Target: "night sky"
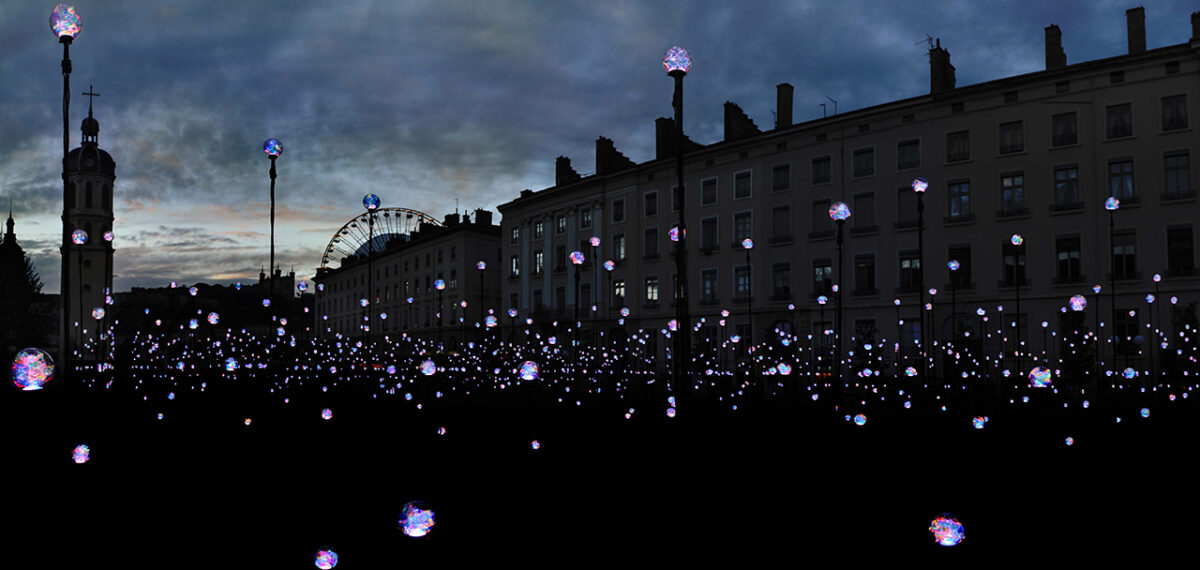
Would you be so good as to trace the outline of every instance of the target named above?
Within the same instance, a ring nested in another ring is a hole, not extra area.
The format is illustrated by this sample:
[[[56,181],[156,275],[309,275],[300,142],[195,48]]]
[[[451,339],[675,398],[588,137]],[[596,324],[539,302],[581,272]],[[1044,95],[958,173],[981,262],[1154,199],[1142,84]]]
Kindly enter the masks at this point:
[[[255,280],[269,258],[269,164],[260,148],[268,136],[283,141],[277,190],[277,263],[310,278],[332,233],[361,210],[361,196],[373,191],[387,207],[407,207],[440,217],[456,209],[492,209],[524,190],[552,186],[555,156],[567,155],[580,173],[594,172],[594,140],[603,135],[637,163],[654,157],[654,118],[671,115],[672,82],[660,66],[665,49],[678,44],[690,50],[695,64],[685,83],[685,128],[692,139],[705,145],[723,138],[723,101],[737,102],[762,130],[772,128],[776,83],[795,85],[795,123],[820,118],[828,95],[843,112],[928,93],[927,34],[950,52],[960,86],[1044,69],[1044,26],[1059,24],[1069,64],[1126,53],[1125,10],[1135,2],[863,2],[855,1],[707,2],[471,2],[146,0],[75,2],[84,29],[72,46],[70,146],[78,146],[88,86],[95,85],[101,145],[116,159],[115,288]],[[62,49],[47,24],[54,2],[20,0],[0,6],[0,200],[12,197],[18,240],[33,259],[49,294],[59,287]],[[1148,49],[1188,41],[1194,1],[1145,1]]]

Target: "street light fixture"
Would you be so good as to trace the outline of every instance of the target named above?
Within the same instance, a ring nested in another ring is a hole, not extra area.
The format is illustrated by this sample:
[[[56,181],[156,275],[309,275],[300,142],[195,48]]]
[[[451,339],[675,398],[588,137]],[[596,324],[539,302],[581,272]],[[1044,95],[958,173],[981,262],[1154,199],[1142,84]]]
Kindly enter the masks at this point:
[[[78,330],[77,348],[81,350],[83,341],[82,326],[83,328],[82,317],[83,312],[82,293],[82,270],[83,266],[82,261],[84,247],[88,241],[89,237],[86,231],[82,229],[77,229],[72,232],[71,239],[73,244],[79,246],[79,252],[77,256],[78,267],[77,272],[78,277],[77,282],[77,300],[79,304],[81,317],[80,321],[75,325]],[[78,355],[82,358],[82,352]]]
[[[923,197],[929,186],[928,181],[921,176],[912,181],[911,186],[917,197],[918,222],[917,226],[918,236],[918,271],[917,275],[918,303],[919,310],[925,306],[924,297],[925,293],[924,280],[924,261],[923,230],[924,226],[923,219],[924,206]],[[921,375],[924,380],[927,372],[927,340],[930,336],[928,333],[929,329],[925,326],[926,320],[924,310],[920,310],[920,328],[922,332],[922,338],[920,343],[921,365]]]
[[[1120,201],[1115,197],[1110,197],[1106,199],[1104,206],[1109,213],[1110,225],[1110,300],[1111,318],[1109,326],[1112,332],[1109,336],[1112,341],[1112,350],[1113,360],[1115,363],[1116,357],[1116,314],[1117,312],[1115,298],[1116,257],[1115,244],[1115,213],[1120,209]]]
[[[439,278],[434,283],[435,288],[438,292],[438,310],[437,314],[438,324],[438,350],[442,351],[442,343],[443,337],[442,333],[443,323],[443,317],[442,313],[443,309],[443,301],[444,291],[446,284],[444,280]]]
[[[741,241],[741,246],[744,250],[746,255],[747,301],[747,311],[748,325],[746,343],[746,348],[748,360],[747,378],[751,379],[753,372],[753,356],[751,352],[753,345],[753,313],[752,309],[753,295],[753,287],[751,263],[751,252],[754,247],[754,243],[752,239],[748,237]]]
[[[70,96],[69,79],[72,69],[69,54],[69,48],[74,39],[81,31],[81,20],[74,7],[67,4],[58,4],[52,11],[49,20],[51,30],[63,46],[63,58],[61,64],[61,70],[64,82],[62,104],[63,124],[63,143],[62,178],[64,185],[64,216],[67,195],[70,191],[68,180],[69,132],[69,110]],[[60,337],[60,360],[64,374],[70,374],[70,352],[68,346],[70,327],[70,298],[68,289],[67,252],[67,244],[64,243],[62,249],[64,267],[61,272],[62,310]],[[82,315],[82,303],[80,309]]]
[[[683,128],[683,79],[691,69],[692,61],[686,49],[675,46],[666,51],[663,61],[663,66],[668,75],[674,79],[674,90],[673,103],[677,136],[676,163],[677,185],[680,198],[678,202],[678,224],[680,239],[675,242],[676,280],[675,285],[676,319],[681,330],[688,331],[691,327],[687,290],[688,277],[686,259],[686,247],[684,239],[686,232],[684,169],[683,155],[685,150],[685,138]],[[673,352],[674,376],[678,386],[691,385],[683,379],[690,358],[690,334],[675,335],[676,350]]]
[[[831,205],[829,209],[829,216],[837,224],[837,237],[836,241],[838,260],[838,284],[834,286],[833,292],[837,293],[836,298],[836,321],[834,331],[834,337],[836,349],[835,370],[835,377],[838,383],[838,390],[841,390],[842,374],[842,364],[841,360],[842,346],[840,335],[842,324],[842,294],[839,290],[843,281],[843,229],[845,221],[851,216],[851,209],[844,203],[839,201]]]
[[[1016,337],[1014,347],[1014,354],[1016,358],[1016,368],[1021,371],[1021,327],[1020,290],[1023,279],[1022,262],[1022,248],[1024,241],[1021,234],[1013,234],[1009,240],[1015,248],[1014,269],[1015,292],[1016,310]]]
[[[369,235],[368,244],[368,289],[367,298],[370,302],[367,306],[366,332],[368,343],[368,354],[370,351],[370,346],[373,335],[371,328],[372,306],[378,299],[374,293],[373,282],[373,248],[374,242],[373,231],[375,211],[380,207],[381,202],[379,197],[372,193],[368,193],[363,197],[362,202],[364,208],[367,212],[368,218]]]
[[[270,229],[271,233],[270,242],[270,264],[268,270],[269,287],[268,298],[273,302],[275,283],[274,275],[275,261],[275,206],[276,202],[275,191],[275,182],[277,177],[276,160],[282,153],[282,145],[277,139],[269,138],[264,142],[263,150],[270,160],[269,176],[270,180]],[[268,322],[268,332],[270,327]]]

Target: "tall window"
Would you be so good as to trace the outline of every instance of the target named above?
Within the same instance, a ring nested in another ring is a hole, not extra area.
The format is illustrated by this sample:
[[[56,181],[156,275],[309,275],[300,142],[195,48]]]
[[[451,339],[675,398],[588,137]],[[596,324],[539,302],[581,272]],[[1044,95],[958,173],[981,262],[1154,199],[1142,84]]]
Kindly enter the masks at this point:
[[[657,207],[658,203],[657,198],[657,192],[648,192],[643,196],[644,204],[643,210],[645,216],[657,216]]]
[[[533,275],[540,275],[543,273],[544,265],[544,256],[542,250],[535,250],[534,254],[534,258]]]
[[[1187,115],[1186,95],[1182,94],[1162,98],[1162,131],[1188,128]]]
[[[969,181],[957,181],[949,184],[948,193],[948,201],[949,205],[948,216],[951,220],[962,220],[969,219],[971,215],[970,192]]]
[[[716,303],[718,300],[718,285],[719,273],[715,268],[702,271],[701,303]]]
[[[625,302],[625,279],[616,279],[612,281],[613,291],[613,305],[618,306],[624,306]]]
[[[534,223],[534,239],[541,239],[544,234],[544,222],[540,220]]]
[[[918,279],[920,268],[919,252],[915,250],[908,250],[899,252],[898,257],[900,271],[899,272],[899,288],[902,290],[915,290],[918,286]]]
[[[1190,196],[1192,192],[1190,186],[1189,154],[1187,150],[1165,153],[1164,158],[1164,192],[1167,198],[1177,198]]]
[[[1135,198],[1133,181],[1133,162],[1130,158],[1109,162],[1110,195],[1117,198],[1123,202],[1127,201],[1132,202]]]
[[[903,170],[916,168],[920,168],[920,142],[917,138],[911,140],[901,141],[897,146],[897,170]]]
[[[1059,209],[1077,208],[1081,206],[1078,185],[1078,169],[1074,166],[1056,168],[1054,172],[1055,192],[1055,207]]]
[[[1002,206],[1001,210],[1003,215],[1014,215],[1022,212],[1025,207],[1024,192],[1023,173],[1003,175],[1001,179],[1002,199]]]
[[[625,218],[625,204],[623,199],[618,199],[613,201],[612,206],[613,213],[612,214],[612,220],[614,223],[623,222]]]
[[[513,254],[510,258],[510,277],[519,277],[519,254]],[[406,288],[406,294],[407,292],[408,281],[405,282]]]
[[[566,232],[567,226],[567,220],[566,215],[561,214],[556,217],[556,233],[561,234]]]
[[[557,271],[565,270],[567,254],[565,245],[557,245],[555,249],[555,258],[554,269]]]
[[[826,156],[812,159],[812,184],[819,184],[831,182],[831,157]]]
[[[854,206],[852,219],[855,230],[864,231],[870,231],[876,229],[875,216],[875,200],[874,193],[855,194],[853,201]]]
[[[1194,272],[1193,239],[1191,226],[1179,226],[1167,228],[1168,270],[1169,274],[1179,276],[1190,275]]]
[[[1130,103],[1115,105],[1106,107],[1107,124],[1106,131],[1107,138],[1115,138],[1132,136],[1132,112]]]
[[[1052,116],[1052,146],[1058,146],[1077,144],[1077,117],[1075,112],[1071,112]]]
[[[750,267],[745,265],[734,267],[734,287],[735,285],[734,298],[735,301],[743,301],[747,300],[750,294]]]
[[[812,204],[810,224],[812,234],[815,235],[827,234],[831,232],[831,222],[828,217],[828,211],[831,205],[831,201],[827,199],[813,201]]]
[[[1062,283],[1073,283],[1081,280],[1080,249],[1080,238],[1076,236],[1056,237],[1057,282]]]
[[[702,205],[709,205],[717,202],[717,194],[718,188],[717,184],[718,180],[717,178],[709,178],[701,181],[701,189],[702,193],[701,200]]]
[[[813,273],[812,292],[813,296],[826,295],[831,292],[832,282],[832,261],[827,258],[823,259],[817,259],[813,261]]]
[[[772,298],[776,300],[786,300],[791,298],[790,283],[790,263],[776,263],[772,265]]]
[[[950,279],[954,287],[961,289],[970,285],[972,281],[971,272],[971,249],[969,245],[955,245],[948,248],[948,260],[959,261],[959,269],[955,271],[949,271]]]
[[[659,297],[659,284],[657,275],[644,278],[644,301],[648,304],[657,304]]]
[[[774,166],[772,170],[772,191],[779,191],[788,190],[790,187],[791,178],[790,171],[790,165],[786,164]]]
[[[624,261],[626,258],[626,247],[625,249],[626,242],[624,234],[613,234],[613,256],[616,261]]]
[[[734,181],[735,193],[734,197],[739,199],[751,197],[752,191],[752,173],[749,171],[735,173]]]
[[[854,289],[854,293],[859,295],[872,294],[876,292],[875,281],[875,258],[874,254],[861,254],[855,255],[854,262],[854,272],[855,278]]]
[[[752,238],[751,212],[742,212],[734,215],[733,221],[734,225],[734,236],[735,243],[740,245],[741,241],[746,238]]]
[[[959,131],[947,134],[947,162],[953,162],[970,160],[969,131]]]
[[[785,241],[791,239],[790,216],[790,206],[780,206],[772,209],[772,230],[771,237],[772,241]]]
[[[1007,286],[1011,286],[1015,285],[1019,282],[1023,284],[1025,279],[1025,270],[1026,260],[1024,247],[1013,245],[1010,240],[1005,240],[1002,247],[1003,269],[1003,284]]]
[[[1136,256],[1136,234],[1134,230],[1123,230],[1113,233],[1113,246],[1112,265],[1115,279],[1129,279],[1136,278],[1137,271]]]
[[[672,197],[672,210],[677,211],[686,207],[686,198],[685,191],[680,191],[679,186],[674,186],[671,191]],[[686,191],[686,184],[684,188]]]
[[[1001,123],[999,126],[999,134],[1000,146],[999,150],[1001,154],[1014,153],[1023,151],[1023,121],[1013,121],[1015,122]]]
[[[657,257],[659,253],[658,248],[657,228],[649,228],[644,231],[643,246],[643,256],[648,258]]]
[[[875,167],[874,150],[871,146],[870,148],[858,149],[853,152],[853,177],[859,177],[870,176],[875,174]]]
[[[718,219],[714,217],[701,219],[701,248],[709,250],[716,249],[719,243],[718,228]]]
[[[514,227],[511,229],[510,244],[518,244],[520,237],[520,230],[518,227]]]
[[[592,213],[590,208],[585,208],[580,210],[580,228],[590,228],[592,224]]]

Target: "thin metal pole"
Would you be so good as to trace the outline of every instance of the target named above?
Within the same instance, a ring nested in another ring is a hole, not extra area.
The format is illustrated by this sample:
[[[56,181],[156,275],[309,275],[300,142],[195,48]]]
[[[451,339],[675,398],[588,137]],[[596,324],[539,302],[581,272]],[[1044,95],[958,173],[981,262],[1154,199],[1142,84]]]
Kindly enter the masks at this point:
[[[70,327],[70,315],[71,311],[69,289],[68,257],[70,237],[70,233],[65,226],[62,250],[63,268],[60,289],[62,293],[62,318],[60,336],[60,360],[65,378],[71,374]],[[63,124],[63,144],[62,177],[64,185],[64,218],[66,215],[67,197],[72,191],[68,178],[69,162],[69,117],[70,95],[69,79],[72,68],[68,50],[74,38],[65,34],[58,39],[63,45],[63,58],[61,64],[61,69],[64,83],[62,104]],[[81,274],[76,277],[82,279]]]

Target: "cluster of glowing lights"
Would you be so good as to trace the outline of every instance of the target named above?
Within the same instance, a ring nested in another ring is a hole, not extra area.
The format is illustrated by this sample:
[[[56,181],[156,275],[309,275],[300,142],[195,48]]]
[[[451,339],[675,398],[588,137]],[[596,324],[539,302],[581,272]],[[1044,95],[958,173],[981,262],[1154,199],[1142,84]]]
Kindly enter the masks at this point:
[[[1050,386],[1052,379],[1051,371],[1047,368],[1041,367],[1040,366],[1032,369],[1029,374],[1030,386],[1037,388],[1044,388]]]
[[[52,11],[49,21],[50,26],[56,37],[60,38],[67,37],[74,39],[81,32],[81,20],[74,6],[67,4],[58,4]]]
[[[679,71],[686,74],[690,71],[692,62],[686,49],[678,46],[672,46],[666,53],[664,57],[663,64],[664,70],[668,73]]]
[[[905,371],[906,376],[913,377],[917,376],[917,370],[916,368],[912,366],[908,366]]]
[[[954,518],[947,516],[940,516],[933,520],[929,528],[930,532],[934,535],[936,541],[939,545],[948,547],[958,545],[965,537],[964,526]]]
[[[379,208],[381,202],[379,197],[372,193],[368,193],[362,198],[363,207],[367,210],[373,212]]]
[[[435,524],[434,515],[434,511],[427,508],[419,502],[414,501],[409,503],[404,506],[399,519],[399,525],[405,535],[415,538],[427,535]]]
[[[44,384],[53,379],[55,369],[53,360],[47,352],[37,348],[27,348],[17,353],[12,363],[12,379],[15,385],[25,391],[41,390]]]
[[[1069,302],[1070,308],[1074,311],[1083,311],[1087,306],[1087,301],[1084,295],[1075,295],[1070,298]]]
[[[520,366],[518,370],[518,375],[521,380],[531,381],[537,379],[539,370],[537,363],[530,361],[525,361]]]
[[[431,376],[435,374],[437,370],[437,366],[433,361],[429,360],[425,360],[419,365],[419,369],[422,374],[426,376]]]
[[[224,365],[226,370],[231,372],[237,370],[239,366],[237,359],[233,357],[228,357],[225,361]]]
[[[928,188],[929,184],[927,180],[923,177],[919,177],[914,179],[911,186],[914,191],[918,193],[924,193]]]
[[[338,561],[338,556],[334,551],[327,549],[317,551],[315,558],[315,565],[322,570],[329,570],[335,567]]]
[[[1111,211],[1115,211],[1119,209],[1120,205],[1119,200],[1115,197],[1110,197],[1106,199],[1104,206],[1106,210]]]
[[[571,252],[569,256],[571,262],[575,265],[581,265],[585,260],[584,254],[580,251],[576,250]]]
[[[78,229],[72,232],[71,237],[72,243],[76,245],[82,245],[86,244],[88,240],[88,236],[87,232],[81,229]]]
[[[792,372],[792,368],[790,364],[784,363],[780,363],[777,367],[778,373],[782,375],[790,375]]]
[[[829,208],[828,212],[831,219],[841,222],[851,217],[851,211],[848,205],[843,202],[836,202]]]
[[[72,456],[74,463],[79,464],[86,463],[90,458],[90,447],[82,443],[73,449]]]

